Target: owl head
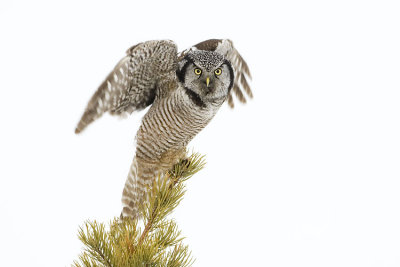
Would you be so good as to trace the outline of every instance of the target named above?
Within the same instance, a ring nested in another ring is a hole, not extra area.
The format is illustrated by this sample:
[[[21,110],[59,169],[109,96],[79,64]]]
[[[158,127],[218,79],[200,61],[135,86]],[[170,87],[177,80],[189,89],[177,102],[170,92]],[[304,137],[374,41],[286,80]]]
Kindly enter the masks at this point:
[[[234,75],[231,63],[220,54],[215,52],[199,50],[189,52],[179,64],[181,66],[177,72],[178,79],[183,85],[185,89],[188,93],[193,94],[205,103],[212,102],[223,102],[226,98],[233,85]]]

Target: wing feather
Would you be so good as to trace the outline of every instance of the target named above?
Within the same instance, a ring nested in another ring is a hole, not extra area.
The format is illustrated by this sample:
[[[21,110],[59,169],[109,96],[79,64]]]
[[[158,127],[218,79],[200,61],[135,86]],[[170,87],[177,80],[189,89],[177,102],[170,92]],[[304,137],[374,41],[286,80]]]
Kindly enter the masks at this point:
[[[252,92],[248,83],[245,77],[244,73],[241,73],[240,78],[240,83],[242,87],[249,97],[252,98],[253,96]]]
[[[235,76],[233,89],[230,94],[234,93],[241,103],[246,103],[246,98],[244,97],[243,90],[247,95],[248,97],[252,98],[253,94],[247,80],[246,75],[251,81],[251,74],[248,66],[246,62],[234,46],[232,41],[228,39],[225,39],[220,41],[220,42],[216,48],[215,51],[220,53],[224,55],[231,63]]]
[[[236,96],[239,100],[240,102],[245,103],[246,103],[246,99],[243,94],[239,87],[238,88],[237,84],[234,84],[232,89]]]
[[[107,112],[113,115],[121,115],[143,109],[153,103],[156,93],[156,85],[165,75],[175,71],[177,59],[177,47],[175,43],[169,40],[162,40],[158,41],[149,41],[135,45],[127,50],[127,55],[116,65],[111,73],[106,78],[91,98],[74,132],[79,133],[83,130],[92,122],[100,117]]]
[[[234,108],[234,104],[233,99],[231,94],[229,94],[228,97],[227,101],[229,106],[229,107]]]

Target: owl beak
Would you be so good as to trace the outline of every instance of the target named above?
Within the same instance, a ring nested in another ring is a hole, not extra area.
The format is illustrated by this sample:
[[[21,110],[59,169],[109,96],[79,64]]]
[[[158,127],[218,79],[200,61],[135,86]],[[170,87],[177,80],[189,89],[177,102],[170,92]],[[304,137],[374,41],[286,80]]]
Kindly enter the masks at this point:
[[[206,79],[206,83],[207,87],[209,87],[210,79],[208,76]]]

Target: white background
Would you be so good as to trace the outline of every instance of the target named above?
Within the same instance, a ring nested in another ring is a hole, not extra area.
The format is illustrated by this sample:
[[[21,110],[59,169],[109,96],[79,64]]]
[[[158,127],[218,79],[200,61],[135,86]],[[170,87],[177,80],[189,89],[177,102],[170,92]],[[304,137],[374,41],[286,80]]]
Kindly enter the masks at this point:
[[[134,137],[143,112],[122,121],[107,115],[92,125],[80,136],[74,134],[74,128],[91,96],[108,73],[131,45],[150,39],[172,39],[183,49],[208,38],[230,38],[247,61],[253,74],[254,99],[231,110],[225,105],[207,127],[189,146],[207,157],[207,167],[188,182],[186,196],[174,215],[196,259],[195,266],[363,266],[400,266],[400,105],[400,10],[395,1],[180,1],[4,1],[0,2],[0,112],[1,116],[0,145],[0,266],[69,266],[81,251],[81,243],[76,237],[78,228],[87,218],[106,222],[120,213],[120,197],[134,151]]]

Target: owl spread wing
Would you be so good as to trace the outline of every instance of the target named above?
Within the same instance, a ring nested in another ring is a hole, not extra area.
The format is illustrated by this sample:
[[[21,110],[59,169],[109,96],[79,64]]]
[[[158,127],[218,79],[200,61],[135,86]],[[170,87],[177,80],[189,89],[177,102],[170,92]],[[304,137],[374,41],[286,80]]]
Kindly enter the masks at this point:
[[[102,116],[106,111],[114,115],[121,115],[143,109],[153,103],[156,95],[156,86],[158,81],[171,72],[175,72],[177,59],[177,47],[174,42],[167,40],[161,40],[159,41],[149,41],[142,43],[136,45],[127,50],[126,55],[115,67],[100,86],[90,100],[83,115],[75,129],[75,133],[80,133],[85,127],[98,118]]]
[[[233,45],[232,41],[228,39],[210,39],[197,44],[191,48],[184,51],[180,54],[179,58],[182,58],[187,53],[192,50],[201,50],[214,51],[219,53],[225,56],[231,63],[234,73],[235,78],[233,87],[228,96],[227,100],[230,107],[233,108],[234,104],[232,95],[232,91],[241,103],[246,103],[246,99],[243,93],[243,90],[251,99],[253,96],[252,92],[246,78],[247,77],[251,80],[251,76],[249,68],[246,62],[239,53]]]

